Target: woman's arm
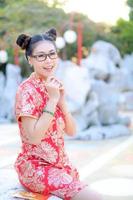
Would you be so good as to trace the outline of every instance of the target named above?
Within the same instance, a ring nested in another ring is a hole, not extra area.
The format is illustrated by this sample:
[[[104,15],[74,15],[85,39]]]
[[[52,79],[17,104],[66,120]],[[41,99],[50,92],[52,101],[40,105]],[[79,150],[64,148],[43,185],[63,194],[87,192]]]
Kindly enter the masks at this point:
[[[49,114],[51,113],[43,112],[39,119],[35,119],[27,116],[21,116],[22,126],[23,130],[25,134],[25,139],[27,139],[29,143],[35,144],[39,144],[44,137],[45,137],[45,133],[48,129],[49,128],[53,118],[53,115]],[[51,77],[48,77],[45,83],[45,86],[47,90],[49,98],[49,102],[48,100],[46,107],[45,105],[45,110],[47,110],[54,113],[56,109],[56,106],[59,101],[60,95],[60,87],[59,89],[60,84],[57,82],[53,76],[49,76]]]
[[[39,119],[35,119],[27,116],[22,116],[21,119],[22,123],[22,127],[26,136],[27,139],[29,143],[34,144],[39,144],[44,137],[45,132],[47,131],[53,118],[54,117],[50,114],[45,112],[43,112]],[[54,113],[56,108],[57,102],[58,101],[51,100],[50,99],[45,108],[45,109],[50,111]]]
[[[69,111],[67,107],[67,105],[65,97],[65,92],[64,88],[63,83],[60,82],[61,85],[60,90],[60,97],[58,101],[58,105],[62,111],[64,115],[65,119],[65,127],[64,131],[65,131],[67,135],[72,136],[74,136],[76,133],[76,124],[74,119]]]
[[[76,133],[76,123],[73,117],[69,111],[68,110],[66,103],[64,102],[60,107],[64,115],[65,119],[65,130],[63,131],[65,131],[67,135],[72,136],[74,136]]]

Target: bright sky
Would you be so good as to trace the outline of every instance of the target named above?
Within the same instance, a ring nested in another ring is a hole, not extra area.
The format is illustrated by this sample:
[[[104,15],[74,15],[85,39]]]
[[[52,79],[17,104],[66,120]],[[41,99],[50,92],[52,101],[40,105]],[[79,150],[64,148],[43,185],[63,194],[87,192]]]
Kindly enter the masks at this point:
[[[129,7],[126,4],[126,0],[67,0],[67,2],[65,6],[64,5],[64,9],[66,12],[75,11],[81,12],[87,14],[90,19],[96,22],[103,22],[111,24],[116,24],[114,23],[118,20],[116,19],[122,18],[128,20]]]

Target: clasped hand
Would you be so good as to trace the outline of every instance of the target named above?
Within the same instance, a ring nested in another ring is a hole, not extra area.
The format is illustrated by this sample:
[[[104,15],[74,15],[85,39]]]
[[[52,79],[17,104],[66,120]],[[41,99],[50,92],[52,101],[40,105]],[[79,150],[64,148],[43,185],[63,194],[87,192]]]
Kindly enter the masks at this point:
[[[55,101],[57,101],[58,106],[62,107],[65,103],[65,92],[64,87],[62,82],[55,77],[53,76],[50,77],[49,76],[45,83],[46,88],[48,92],[49,98]]]

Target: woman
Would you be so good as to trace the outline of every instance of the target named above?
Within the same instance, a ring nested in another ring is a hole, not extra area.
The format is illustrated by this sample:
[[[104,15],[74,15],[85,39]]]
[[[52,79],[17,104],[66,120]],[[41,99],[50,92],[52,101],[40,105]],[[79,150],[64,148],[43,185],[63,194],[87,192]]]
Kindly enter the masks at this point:
[[[18,156],[15,165],[21,184],[30,191],[45,194],[43,195],[53,194],[67,200],[71,199],[74,200],[98,200],[101,198],[91,191],[86,189],[86,185],[80,182],[77,171],[70,163],[64,149],[64,133],[66,133],[70,136],[73,136],[76,132],[76,126],[73,118],[66,105],[64,88],[62,83],[54,77],[54,72],[56,68],[58,58],[55,44],[56,36],[56,29],[50,29],[49,31],[43,34],[37,35],[31,37],[24,34],[19,35],[16,42],[21,48],[25,50],[25,54],[29,64],[33,66],[34,71],[29,78],[20,84],[16,96],[16,116],[19,127],[22,140],[22,151]]]

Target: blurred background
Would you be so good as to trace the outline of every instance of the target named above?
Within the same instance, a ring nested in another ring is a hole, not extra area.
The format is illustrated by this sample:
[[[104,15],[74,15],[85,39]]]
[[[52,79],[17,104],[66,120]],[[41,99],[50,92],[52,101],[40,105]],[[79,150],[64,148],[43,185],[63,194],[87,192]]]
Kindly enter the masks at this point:
[[[19,135],[14,112],[15,95],[19,84],[29,76],[33,70],[27,62],[22,51],[16,46],[16,39],[19,34],[23,33],[31,35],[44,32],[54,26],[57,30],[57,36],[56,45],[58,50],[59,60],[56,76],[63,81],[66,89],[66,98],[69,108],[77,123],[77,135],[71,139],[66,136],[66,142],[67,150],[76,166],[78,166],[81,173],[81,177],[102,193],[108,196],[106,199],[115,199],[128,200],[133,199],[133,194],[131,185],[133,185],[133,144],[132,132],[133,126],[133,0],[77,0],[0,0],[0,142],[0,153],[2,160],[0,167],[3,171],[3,177],[8,176],[7,173],[13,174],[7,188],[7,183],[3,187],[1,194],[12,186],[10,184],[14,178],[14,174],[12,170],[12,164],[16,157],[20,144]],[[8,199],[3,195],[1,200]],[[123,192],[119,192],[118,184]]]

